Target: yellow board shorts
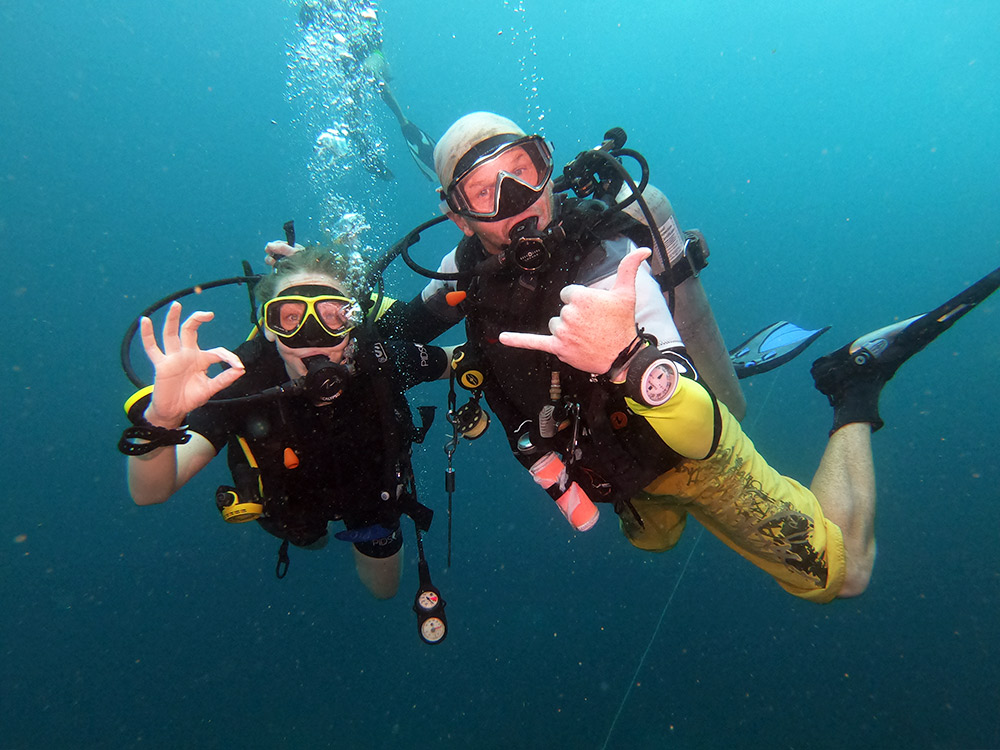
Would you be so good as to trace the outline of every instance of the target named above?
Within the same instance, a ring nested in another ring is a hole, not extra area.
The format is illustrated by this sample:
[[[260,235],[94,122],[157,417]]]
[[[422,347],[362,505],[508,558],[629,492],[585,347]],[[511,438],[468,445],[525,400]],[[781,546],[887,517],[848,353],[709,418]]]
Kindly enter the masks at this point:
[[[825,604],[835,598],[843,583],[846,570],[844,543],[840,527],[825,518],[815,494],[795,480],[781,475],[766,463],[730,413],[721,404],[723,429],[718,448],[707,460],[687,460],[656,479],[632,501],[645,526],[640,526],[627,510],[619,517],[623,533],[634,546],[648,551],[666,551],[675,545],[683,532],[688,512],[732,549],[776,579],[784,589],[798,597]]]

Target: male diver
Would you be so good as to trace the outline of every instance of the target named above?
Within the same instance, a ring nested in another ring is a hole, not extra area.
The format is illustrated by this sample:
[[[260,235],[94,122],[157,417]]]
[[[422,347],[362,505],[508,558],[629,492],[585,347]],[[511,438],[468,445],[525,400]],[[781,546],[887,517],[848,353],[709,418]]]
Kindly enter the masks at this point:
[[[196,311],[181,324],[181,306],[175,301],[166,315],[162,348],[157,345],[150,318],[140,320],[142,344],[156,371],[151,400],[119,446],[128,454],[129,491],[138,505],[164,502],[226,446],[235,486],[220,488],[216,499],[220,511],[228,521],[257,520],[264,529],[283,540],[278,567],[279,578],[288,567],[287,544],[313,549],[326,545],[328,522],[341,520],[346,528],[334,536],[353,543],[356,568],[362,582],[377,599],[394,597],[399,584],[402,542],[400,516],[407,513],[425,530],[431,512],[417,502],[409,460],[410,442],[418,438],[403,391],[417,383],[438,379],[447,371],[448,354],[442,348],[372,339],[360,323],[357,303],[348,282],[350,267],[344,257],[321,248],[306,248],[278,263],[274,273],[262,278],[253,290],[262,308],[262,332],[231,352],[223,348],[200,350],[197,330],[214,315]],[[229,366],[212,378],[206,370],[218,362]]]
[[[694,356],[684,326],[681,285],[673,288],[676,312],[673,317],[636,241],[649,229],[625,226],[590,202],[553,196],[551,154],[545,141],[497,114],[478,112],[457,120],[438,142],[434,157],[448,216],[467,236],[442,262],[437,281],[423,292],[424,313],[445,322],[465,316],[467,339],[459,368],[476,371],[476,385],[505,429],[513,453],[577,528],[586,529],[597,519],[590,501],[612,503],[626,537],[638,548],[663,552],[678,542],[688,513],[797,597],[820,602],[861,594],[869,583],[875,556],[875,489],[870,433],[881,426],[877,400],[883,386],[904,362],[1000,285],[1000,269],[932,312],[874,332],[817,361],[812,369],[816,385],[834,406],[834,426],[810,489],[778,473],[759,455],[734,416],[732,395],[716,398],[725,389],[701,362],[711,359],[711,348]],[[677,263],[676,277],[683,280],[684,263]]]

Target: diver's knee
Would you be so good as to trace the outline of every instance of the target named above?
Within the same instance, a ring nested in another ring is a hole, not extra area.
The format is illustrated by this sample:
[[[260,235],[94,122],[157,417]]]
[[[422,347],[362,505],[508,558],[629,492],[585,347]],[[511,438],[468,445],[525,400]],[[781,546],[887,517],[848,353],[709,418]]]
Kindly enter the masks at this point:
[[[873,574],[876,552],[875,544],[873,542],[870,549],[864,555],[856,556],[852,561],[850,553],[848,555],[845,575],[843,584],[837,594],[837,598],[850,598],[859,596],[867,590]]]
[[[387,557],[371,557],[354,548],[354,554],[356,570],[361,581],[374,598],[384,600],[393,598],[398,591],[402,568],[403,553],[401,548]]]

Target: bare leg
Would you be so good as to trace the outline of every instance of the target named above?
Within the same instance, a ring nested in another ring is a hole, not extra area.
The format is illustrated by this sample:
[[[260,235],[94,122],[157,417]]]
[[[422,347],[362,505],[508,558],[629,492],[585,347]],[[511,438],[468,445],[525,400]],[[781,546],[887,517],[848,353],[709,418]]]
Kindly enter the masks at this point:
[[[843,598],[857,596],[864,592],[870,580],[875,560],[876,547],[874,531],[876,500],[874,467],[871,443],[871,426],[867,423],[850,423],[839,429],[831,435],[811,487],[828,518],[839,526],[844,536],[847,569],[844,583],[838,595]]]
[[[352,548],[354,556],[356,568],[359,578],[373,596],[378,599],[389,599],[395,596],[398,589],[401,573],[403,554],[402,548],[389,557],[381,558],[370,557],[359,552],[356,548]]]
[[[824,512],[843,531],[847,566],[846,577],[839,596],[848,597],[863,593],[869,582],[875,558],[874,518],[875,514],[875,485],[870,433],[883,425],[878,410],[878,399],[883,386],[892,378],[900,366],[1000,287],[1000,268],[998,268],[932,311],[868,333],[839,350],[815,361],[811,371],[818,390],[826,395],[834,409],[834,428],[812,486]]]

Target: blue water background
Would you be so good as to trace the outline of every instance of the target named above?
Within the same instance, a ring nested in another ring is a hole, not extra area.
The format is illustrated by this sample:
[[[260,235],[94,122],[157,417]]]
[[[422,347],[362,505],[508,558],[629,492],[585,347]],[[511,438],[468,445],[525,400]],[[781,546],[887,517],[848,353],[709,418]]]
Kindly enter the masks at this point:
[[[508,455],[498,428],[459,450],[453,567],[444,569],[443,421],[415,456],[425,501],[440,511],[426,543],[435,581],[448,601],[451,635],[436,649],[419,643],[410,607],[417,580],[412,543],[399,597],[389,603],[371,601],[355,578],[347,545],[294,554],[288,579],[273,577],[277,541],[254,526],[226,527],[210,500],[226,471],[219,460],[163,507],[135,508],[125,492],[123,459],[114,449],[129,386],[116,365],[120,336],[136,312],[160,295],[197,281],[236,274],[292,216],[305,240],[315,231],[318,201],[304,175],[313,135],[298,127],[286,93],[286,45],[295,38],[294,8],[278,0],[231,2],[80,0],[75,3],[22,1],[0,4],[0,257],[4,259],[0,463],[4,512],[0,518],[0,747],[304,747],[955,748],[1000,746],[1000,540],[997,441],[1000,299],[989,300],[902,371],[881,400],[887,427],[876,435],[879,560],[867,595],[822,607],[795,600],[693,523],[674,552],[652,557],[624,543],[609,512],[589,534],[576,535]],[[381,7],[396,93],[412,119],[436,136],[464,112],[486,107],[545,130],[562,162],[618,124],[648,159],[684,226],[702,228],[713,250],[705,283],[730,346],[779,316],[834,328],[813,349],[830,350],[864,330],[928,309],[995,267],[1000,259],[1000,6],[993,2],[573,2],[406,2],[385,0]],[[749,432],[773,466],[808,483],[831,418],[803,359],[747,383]],[[435,212],[436,195],[410,161],[387,110],[380,111],[396,182],[346,185],[362,209],[377,203],[391,219],[372,240],[384,243]],[[235,344],[246,331],[246,297],[236,289],[203,300],[220,314],[202,338],[208,345]],[[415,256],[433,264],[457,237],[444,228],[427,233]],[[407,298],[422,286],[412,274],[392,268],[390,291]],[[436,384],[415,391],[415,401],[443,404],[445,391]]]

